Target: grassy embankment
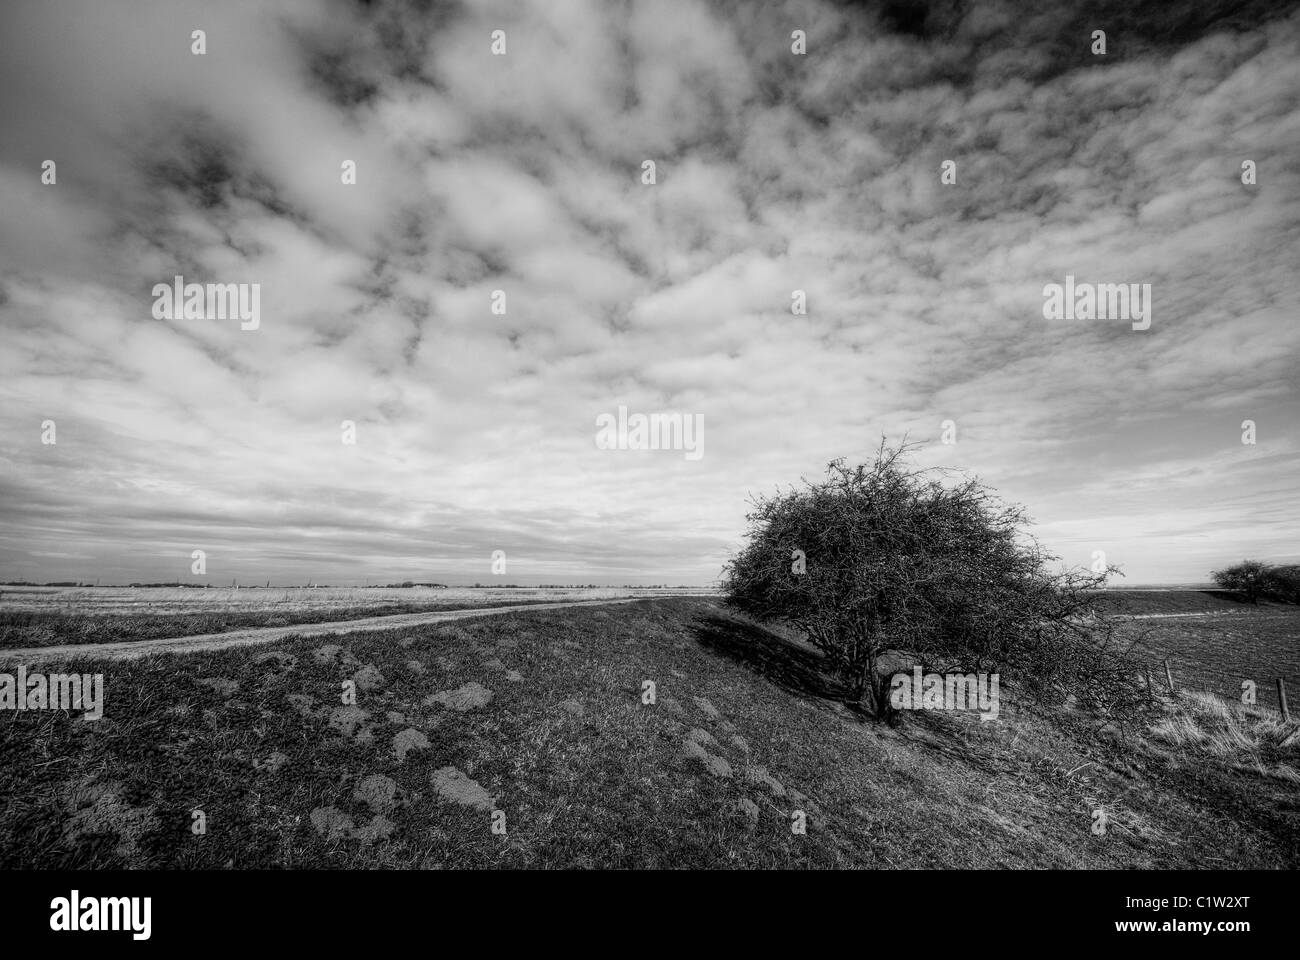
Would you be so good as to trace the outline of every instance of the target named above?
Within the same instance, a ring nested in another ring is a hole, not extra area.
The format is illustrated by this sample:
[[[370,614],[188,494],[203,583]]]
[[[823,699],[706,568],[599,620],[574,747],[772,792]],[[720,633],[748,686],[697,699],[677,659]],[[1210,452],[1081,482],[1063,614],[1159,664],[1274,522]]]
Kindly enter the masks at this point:
[[[681,598],[618,606],[518,613],[442,626],[276,642],[265,646],[118,662],[79,661],[69,667],[106,675],[105,716],[93,723],[62,712],[0,713],[0,866],[360,867],[1300,867],[1300,792],[1294,779],[1298,748],[1277,746],[1286,732],[1266,714],[1187,697],[1171,708],[1169,724],[1125,738],[1093,727],[1083,716],[1022,708],[1004,694],[1000,720],[982,723],[965,714],[917,713],[892,730],[865,721],[843,706],[813,651],[727,614],[713,601]],[[341,704],[341,681],[352,679],[359,688],[356,707]],[[807,813],[807,835],[791,832],[795,810]],[[646,679],[657,683],[656,704],[641,702]],[[1106,810],[1107,832],[1091,832],[1097,809]],[[191,833],[195,809],[206,817],[205,835]],[[493,834],[493,810],[504,814],[505,834]]]

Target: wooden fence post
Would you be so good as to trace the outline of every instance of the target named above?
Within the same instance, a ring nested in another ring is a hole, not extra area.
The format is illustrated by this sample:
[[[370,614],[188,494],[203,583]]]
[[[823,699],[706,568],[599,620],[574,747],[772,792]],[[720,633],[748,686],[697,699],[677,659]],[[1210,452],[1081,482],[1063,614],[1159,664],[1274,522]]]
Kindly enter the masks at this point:
[[[1164,667],[1168,684],[1168,687],[1171,694],[1175,693],[1175,688],[1169,663],[1167,657],[1164,661]]]
[[[1291,719],[1287,701],[1284,679],[1279,677],[1276,681],[1281,712],[1284,721],[1289,723]]]

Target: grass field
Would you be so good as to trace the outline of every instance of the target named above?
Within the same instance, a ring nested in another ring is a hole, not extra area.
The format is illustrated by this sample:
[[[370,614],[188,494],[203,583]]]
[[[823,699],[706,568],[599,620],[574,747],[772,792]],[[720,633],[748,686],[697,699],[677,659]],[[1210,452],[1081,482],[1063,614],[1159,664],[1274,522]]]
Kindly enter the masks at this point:
[[[1233,701],[1240,697],[1242,680],[1253,680],[1259,703],[1278,708],[1276,678],[1284,678],[1294,714],[1300,716],[1300,616],[1294,607],[1271,606],[1202,616],[1130,622],[1121,633],[1133,642],[1133,652],[1149,662],[1157,683],[1164,685],[1163,660],[1168,659],[1176,686],[1211,692]]]
[[[604,588],[366,588],[65,588],[0,586],[0,649],[113,642],[211,634],[246,628],[355,620],[376,616],[562,601],[660,595],[682,591]]]
[[[1251,606],[1229,592],[1218,590],[1164,589],[1139,589],[1133,590],[1115,589],[1098,592],[1099,606],[1108,612],[1123,615],[1149,616],[1158,615],[1180,615],[1201,613],[1234,611],[1238,612],[1249,611]]]
[[[1170,704],[1178,723],[1122,736],[1069,711],[1044,712],[1021,705],[1004,689],[1001,719],[983,724],[966,714],[916,713],[894,729],[865,721],[845,706],[814,652],[725,612],[714,600],[691,597],[557,611],[527,611],[436,627],[281,641],[260,647],[44,668],[105,674],[104,718],[95,722],[58,710],[0,714],[0,865],[11,867],[900,867],[1295,867],[1300,865],[1300,797],[1297,748],[1278,745],[1288,732],[1266,714],[1195,699]],[[340,700],[345,679],[358,686],[356,705]],[[1102,836],[1091,832],[1100,809],[1110,825]],[[642,702],[646,680],[656,683],[655,703]],[[797,810],[806,815],[806,834],[792,832]],[[195,811],[202,811],[206,832],[194,834]]]

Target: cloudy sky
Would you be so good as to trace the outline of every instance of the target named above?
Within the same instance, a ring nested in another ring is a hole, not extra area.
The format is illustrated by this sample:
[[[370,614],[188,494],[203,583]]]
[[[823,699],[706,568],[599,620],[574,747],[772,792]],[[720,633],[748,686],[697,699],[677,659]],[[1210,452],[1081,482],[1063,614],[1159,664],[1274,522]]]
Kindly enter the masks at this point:
[[[919,440],[918,464],[965,468],[1030,510],[1040,540],[1070,563],[1087,564],[1099,549],[1135,583],[1206,581],[1210,569],[1237,558],[1300,561],[1296,511],[1300,440],[1300,16],[1294,6],[1204,3],[961,3],[844,4],[827,2],[249,3],[4,1],[0,31],[0,579],[361,581],[365,578],[492,582],[491,552],[506,551],[508,582],[709,583],[741,540],[748,494],[819,476],[830,458],[866,459],[883,436]],[[1072,274],[1079,282],[1152,284],[1151,329],[1120,320],[1045,320],[1043,288]],[[180,274],[188,281],[260,284],[260,327],[244,331],[238,319],[154,318],[153,286]],[[598,449],[596,419],[621,407],[703,417],[703,453]],[[192,550],[206,550],[208,577],[190,577]],[[791,314],[794,290],[806,291],[807,315]],[[792,54],[792,31],[806,31],[807,54]],[[505,31],[506,55],[492,54],[492,31]],[[506,314],[491,312],[493,290],[506,291]],[[955,161],[956,184],[940,183],[943,161]],[[356,422],[356,444],[342,443],[342,420]],[[1093,54],[1093,30],[1106,31],[1106,55]]]

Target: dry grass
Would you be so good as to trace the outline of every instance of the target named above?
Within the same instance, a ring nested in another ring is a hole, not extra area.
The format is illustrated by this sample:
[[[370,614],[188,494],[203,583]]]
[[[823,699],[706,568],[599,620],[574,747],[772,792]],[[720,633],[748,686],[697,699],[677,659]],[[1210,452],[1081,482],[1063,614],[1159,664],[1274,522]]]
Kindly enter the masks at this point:
[[[1188,691],[1179,694],[1169,706],[1168,715],[1152,729],[1151,734],[1157,740],[1188,753],[1230,762],[1236,767],[1295,783],[1300,782],[1296,767],[1300,759],[1300,723],[1284,721],[1277,711],[1261,706],[1229,702],[1211,693]]]

